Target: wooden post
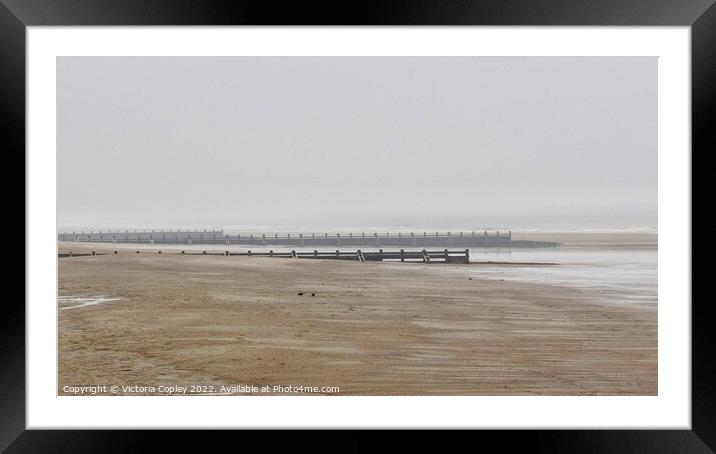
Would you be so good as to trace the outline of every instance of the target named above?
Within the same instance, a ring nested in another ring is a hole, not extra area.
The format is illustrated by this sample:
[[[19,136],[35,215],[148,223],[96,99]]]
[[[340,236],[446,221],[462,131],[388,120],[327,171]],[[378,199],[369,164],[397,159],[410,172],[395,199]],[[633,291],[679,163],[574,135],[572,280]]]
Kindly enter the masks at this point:
[[[270,257],[273,257],[273,250],[271,250],[269,251]]]
[[[448,261],[448,256],[449,258],[448,249],[444,249],[444,257],[446,264]]]
[[[379,256],[381,261],[383,261],[383,249],[379,249]]]
[[[340,257],[340,251],[338,250],[334,251],[336,252],[336,257]]]
[[[469,264],[470,262],[469,249],[465,249],[465,264]]]
[[[401,262],[404,262],[405,261],[404,256],[404,249],[401,249],[400,252],[400,256]]]

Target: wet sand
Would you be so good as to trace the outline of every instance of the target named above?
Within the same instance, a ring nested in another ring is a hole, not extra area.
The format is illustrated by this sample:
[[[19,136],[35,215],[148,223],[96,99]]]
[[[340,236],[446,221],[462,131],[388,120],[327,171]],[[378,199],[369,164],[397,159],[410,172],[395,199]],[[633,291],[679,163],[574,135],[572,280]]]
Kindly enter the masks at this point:
[[[657,391],[657,305],[609,306],[597,304],[600,295],[582,289],[451,276],[435,272],[437,265],[186,255],[143,251],[139,255],[125,249],[116,254],[59,259],[59,295],[90,298],[99,297],[120,299],[59,311],[59,395],[66,385],[209,385],[216,392],[223,386],[250,385],[338,386],[342,395],[655,395]],[[82,246],[60,244],[60,251],[82,251]]]

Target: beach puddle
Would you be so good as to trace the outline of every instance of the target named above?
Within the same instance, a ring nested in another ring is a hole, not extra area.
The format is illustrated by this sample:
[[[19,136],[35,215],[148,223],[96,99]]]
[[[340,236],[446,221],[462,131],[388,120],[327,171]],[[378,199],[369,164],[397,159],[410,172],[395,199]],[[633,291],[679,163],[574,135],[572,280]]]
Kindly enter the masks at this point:
[[[58,296],[58,305],[60,310],[73,309],[116,301],[120,300],[122,298],[115,297],[111,297],[104,295],[100,295],[91,297],[69,296]]]

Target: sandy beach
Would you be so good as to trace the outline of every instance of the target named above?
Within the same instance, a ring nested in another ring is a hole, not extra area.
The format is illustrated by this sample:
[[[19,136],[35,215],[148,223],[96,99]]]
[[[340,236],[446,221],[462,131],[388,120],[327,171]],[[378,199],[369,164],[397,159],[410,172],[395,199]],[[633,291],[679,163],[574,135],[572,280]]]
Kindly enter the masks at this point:
[[[374,395],[657,395],[657,305],[605,305],[596,290],[473,278],[436,271],[439,265],[187,255],[123,249],[116,254],[104,244],[91,248],[106,255],[59,258],[59,297],[105,298],[97,304],[85,305],[59,302],[59,394],[67,394],[65,386],[100,385],[164,386],[171,385],[206,385],[212,392],[238,385],[339,387],[319,394]],[[59,251],[87,252],[81,245],[60,243]]]

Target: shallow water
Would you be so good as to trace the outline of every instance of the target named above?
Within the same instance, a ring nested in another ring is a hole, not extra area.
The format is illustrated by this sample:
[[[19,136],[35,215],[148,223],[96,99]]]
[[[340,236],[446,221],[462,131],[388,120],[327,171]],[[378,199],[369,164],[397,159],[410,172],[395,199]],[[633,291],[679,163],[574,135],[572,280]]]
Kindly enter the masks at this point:
[[[457,272],[477,278],[498,279],[571,286],[575,288],[607,290],[610,300],[617,302],[657,303],[658,289],[658,252],[656,247],[632,248],[593,248],[562,247],[555,249],[472,250],[471,261],[479,263],[483,261],[518,262],[540,262],[557,263],[557,266],[509,266],[472,264],[451,266],[451,272]]]
[[[59,296],[58,301],[59,309],[61,310],[74,309],[82,307],[96,305],[119,300],[122,298],[114,298],[101,295],[91,297],[67,296]]]

